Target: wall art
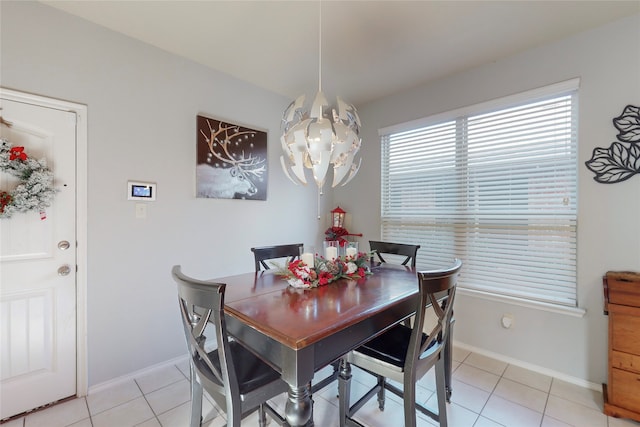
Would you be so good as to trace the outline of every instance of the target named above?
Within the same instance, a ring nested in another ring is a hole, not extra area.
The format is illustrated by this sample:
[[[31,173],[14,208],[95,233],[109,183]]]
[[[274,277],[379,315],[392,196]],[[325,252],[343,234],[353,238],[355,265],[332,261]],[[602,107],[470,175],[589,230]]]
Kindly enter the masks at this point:
[[[268,175],[267,164],[267,133],[219,120],[197,115],[197,157],[196,174],[197,198],[211,198],[257,200],[266,200]]]
[[[591,159],[585,163],[587,168],[596,174],[594,180],[600,183],[611,184],[624,181],[636,174],[640,174],[640,107],[628,105],[620,116],[613,118],[613,126],[618,130],[617,141],[612,143],[609,148],[595,148]]]

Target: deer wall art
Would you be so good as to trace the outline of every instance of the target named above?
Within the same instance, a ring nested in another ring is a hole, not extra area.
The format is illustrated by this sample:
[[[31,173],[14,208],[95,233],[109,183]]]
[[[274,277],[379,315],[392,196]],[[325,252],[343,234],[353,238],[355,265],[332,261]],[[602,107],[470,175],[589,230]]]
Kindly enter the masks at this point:
[[[198,115],[197,120],[197,163],[196,170],[197,198],[213,198],[266,200],[267,176],[267,137],[266,132],[259,131]]]

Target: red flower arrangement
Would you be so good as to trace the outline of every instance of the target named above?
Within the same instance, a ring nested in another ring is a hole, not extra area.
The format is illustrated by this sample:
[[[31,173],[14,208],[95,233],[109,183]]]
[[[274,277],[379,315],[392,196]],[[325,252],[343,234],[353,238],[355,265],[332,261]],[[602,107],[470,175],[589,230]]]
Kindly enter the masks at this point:
[[[352,256],[340,257],[334,260],[328,260],[323,257],[316,255],[314,262],[314,267],[311,267],[301,260],[295,260],[287,263],[285,268],[280,268],[276,273],[287,280],[290,285],[297,288],[312,288],[326,285],[341,278],[347,278],[358,279],[366,276],[372,274],[369,268],[369,263],[370,255],[360,251],[355,257]]]

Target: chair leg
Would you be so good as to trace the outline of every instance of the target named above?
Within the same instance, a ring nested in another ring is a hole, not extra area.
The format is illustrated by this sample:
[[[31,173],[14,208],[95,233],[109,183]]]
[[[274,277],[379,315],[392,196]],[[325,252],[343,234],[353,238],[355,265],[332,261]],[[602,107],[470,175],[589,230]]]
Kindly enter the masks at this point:
[[[385,388],[386,378],[381,376],[377,376],[377,382],[379,387],[378,394],[378,403],[380,411],[384,411],[385,405]]]
[[[405,378],[403,386],[404,415],[405,423],[405,427],[416,427],[416,391],[415,378],[410,378],[405,371]]]
[[[349,416],[350,404],[350,393],[351,369],[350,364],[344,359],[340,359],[340,369],[338,377],[339,413],[339,423],[340,427],[345,427],[347,418]]]
[[[435,366],[436,382],[436,389],[438,404],[438,418],[440,427],[447,427],[448,423],[447,418],[447,410],[446,405],[447,401],[446,378],[445,365],[446,367],[446,358],[442,352]]]
[[[241,402],[234,402],[230,395],[225,395],[226,405],[226,416],[227,420],[226,427],[241,427],[242,417],[243,419],[243,414],[241,406]],[[261,409],[259,405],[258,410]]]
[[[202,406],[203,390],[202,385],[198,382],[196,372],[195,374],[195,369],[191,363],[190,365],[191,397],[191,404],[190,427],[200,427],[202,422]]]
[[[264,404],[260,404],[258,410],[258,415],[259,427],[266,427],[266,416],[265,411]]]
[[[451,338],[453,335],[453,331],[455,320],[452,316],[449,326],[445,340],[444,354],[440,356],[444,358],[445,380],[446,400],[449,404],[451,402],[452,388],[451,380],[452,372],[452,347]]]

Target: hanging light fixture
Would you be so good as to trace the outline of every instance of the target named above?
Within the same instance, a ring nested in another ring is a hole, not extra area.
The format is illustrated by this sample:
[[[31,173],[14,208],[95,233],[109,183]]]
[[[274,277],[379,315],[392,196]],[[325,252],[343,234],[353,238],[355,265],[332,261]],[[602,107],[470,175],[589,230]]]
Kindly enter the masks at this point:
[[[319,71],[318,92],[311,104],[305,103],[305,94],[299,97],[287,107],[283,115],[281,127],[282,131],[281,142],[284,153],[281,157],[281,164],[286,175],[292,182],[306,184],[305,169],[310,170],[321,195],[330,165],[333,169],[332,187],[349,182],[358,172],[361,162],[361,157],[355,162],[355,157],[361,146],[360,129],[361,124],[355,107],[337,97],[337,108],[330,107],[322,91],[322,12],[320,3],[319,34]]]

